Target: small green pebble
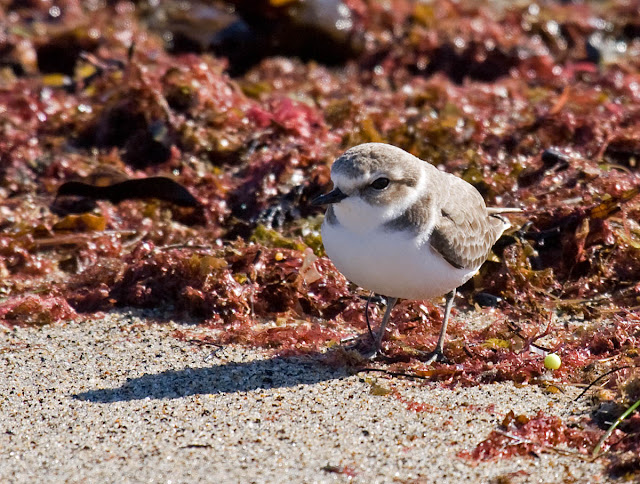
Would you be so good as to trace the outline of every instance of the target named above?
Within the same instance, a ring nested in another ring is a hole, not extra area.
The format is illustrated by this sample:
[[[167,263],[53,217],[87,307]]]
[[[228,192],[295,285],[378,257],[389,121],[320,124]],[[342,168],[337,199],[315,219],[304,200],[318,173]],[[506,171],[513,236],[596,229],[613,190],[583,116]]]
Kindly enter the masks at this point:
[[[553,370],[555,370],[559,369],[561,365],[561,360],[560,358],[557,354],[553,353],[549,353],[544,359],[544,364],[545,368]]]

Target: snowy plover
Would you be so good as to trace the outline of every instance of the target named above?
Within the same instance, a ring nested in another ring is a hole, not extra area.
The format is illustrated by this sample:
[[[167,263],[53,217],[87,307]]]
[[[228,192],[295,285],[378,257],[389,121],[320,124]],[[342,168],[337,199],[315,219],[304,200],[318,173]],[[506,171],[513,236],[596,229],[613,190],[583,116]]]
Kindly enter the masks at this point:
[[[322,228],[322,239],[327,253],[337,268],[351,281],[370,291],[386,296],[387,307],[375,341],[375,355],[379,351],[391,311],[398,298],[422,300],[447,294],[444,318],[436,348],[428,357],[428,361],[446,361],[443,352],[446,329],[450,311],[457,289],[475,274],[486,259],[493,245],[510,224],[498,214],[517,210],[487,208],[481,195],[472,185],[453,175],[442,171],[397,147],[380,143],[366,143],[348,150],[334,162],[330,172],[335,189],[311,201],[315,205],[329,205]]]

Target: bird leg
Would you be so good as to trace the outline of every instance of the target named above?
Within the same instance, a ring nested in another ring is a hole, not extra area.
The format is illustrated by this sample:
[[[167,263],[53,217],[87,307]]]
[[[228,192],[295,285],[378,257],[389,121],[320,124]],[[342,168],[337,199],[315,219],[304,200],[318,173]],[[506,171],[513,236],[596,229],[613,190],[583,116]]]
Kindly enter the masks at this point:
[[[369,307],[374,294],[373,290],[368,296],[365,308],[365,315],[368,331],[371,338],[374,343],[375,343],[375,336],[372,329],[369,317]]]
[[[445,356],[443,352],[447,326],[450,313],[457,290],[458,289],[454,289],[448,293],[445,306],[445,310],[442,324],[438,341],[435,350],[427,355],[426,363],[430,364],[435,361],[445,363],[451,363]]]
[[[397,301],[397,298],[391,297],[387,297],[386,300],[387,307],[381,324],[377,335],[374,341],[375,345],[373,357],[377,356],[380,351],[382,340],[384,336],[385,329],[390,317],[391,312]]]

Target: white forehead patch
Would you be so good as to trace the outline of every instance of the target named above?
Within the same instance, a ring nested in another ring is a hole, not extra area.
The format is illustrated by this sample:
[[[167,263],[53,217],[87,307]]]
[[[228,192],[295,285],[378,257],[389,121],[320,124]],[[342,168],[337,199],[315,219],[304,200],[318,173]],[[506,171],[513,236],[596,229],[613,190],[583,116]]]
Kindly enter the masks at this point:
[[[347,194],[353,193],[355,191],[367,181],[367,178],[361,177],[354,178],[347,176],[343,173],[337,172],[331,172],[331,178],[334,184],[334,187],[339,188],[343,192]]]

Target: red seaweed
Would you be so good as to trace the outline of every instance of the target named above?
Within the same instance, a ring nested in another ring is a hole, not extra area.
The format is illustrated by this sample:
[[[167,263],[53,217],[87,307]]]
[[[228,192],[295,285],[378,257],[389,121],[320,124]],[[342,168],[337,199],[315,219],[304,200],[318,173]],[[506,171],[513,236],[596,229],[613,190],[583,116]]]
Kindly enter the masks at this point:
[[[567,426],[559,417],[546,415],[541,411],[531,418],[524,415],[516,415],[511,410],[503,419],[499,430],[492,431],[488,437],[477,445],[471,452],[464,451],[459,454],[460,457],[480,461],[485,461],[520,455],[534,455],[540,452],[561,451],[565,448],[574,449],[583,455],[593,450],[603,432],[590,428],[582,428],[578,426]]]
[[[474,184],[490,205],[522,207],[511,219],[515,228],[497,243],[491,258],[461,291],[455,307],[466,313],[483,300],[493,307],[477,308],[486,328],[469,330],[454,311],[446,352],[453,365],[424,365],[421,357],[435,345],[442,313],[437,302],[402,301],[394,311],[385,344],[386,368],[452,386],[507,381],[545,385],[548,378],[540,352],[555,351],[563,362],[553,381],[586,383],[614,367],[639,364],[640,237],[638,184],[640,72],[636,5],[623,2],[518,4],[352,0],[306,3],[302,10],[281,2],[191,2],[184,16],[174,0],[166,0],[151,8],[143,2],[108,2],[90,7],[72,0],[55,7],[31,2],[0,7],[0,21],[8,25],[0,39],[0,303],[2,324],[47,324],[118,307],[156,307],[201,325],[192,338],[218,344],[234,343],[271,348],[282,354],[325,352],[325,363],[363,367],[370,364],[340,346],[343,338],[356,336],[356,348],[369,346],[364,315],[364,293],[348,283],[323,254],[319,234],[320,212],[307,201],[330,185],[329,170],[332,160],[347,148],[366,141],[390,142]],[[203,205],[197,211],[160,200],[54,200],[58,189],[74,179],[87,180],[109,171],[131,179],[170,177]],[[623,390],[635,375],[625,372],[602,385],[618,403],[628,404]],[[555,444],[541,438],[531,424],[509,429],[535,442],[530,449]],[[638,435],[628,432],[616,452],[637,451]],[[616,472],[637,469],[637,461],[621,457]],[[571,428],[556,436],[572,446]],[[540,429],[556,422],[539,416]],[[496,435],[498,446],[515,447]],[[374,308],[371,317],[378,322],[382,311]]]

